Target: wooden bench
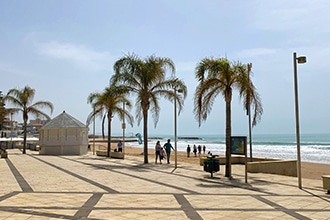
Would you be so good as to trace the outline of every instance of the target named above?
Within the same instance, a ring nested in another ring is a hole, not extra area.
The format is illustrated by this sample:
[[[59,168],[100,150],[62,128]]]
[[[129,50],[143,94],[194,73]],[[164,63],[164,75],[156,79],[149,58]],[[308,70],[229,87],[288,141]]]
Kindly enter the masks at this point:
[[[110,152],[110,156],[111,158],[124,159],[124,153],[122,152]],[[97,156],[107,156],[107,151],[105,150],[97,150],[96,153]]]
[[[324,175],[322,176],[323,182],[323,189],[326,189],[328,194],[330,194],[330,175]]]
[[[107,156],[107,151],[103,150],[97,150],[96,153],[97,156]]]

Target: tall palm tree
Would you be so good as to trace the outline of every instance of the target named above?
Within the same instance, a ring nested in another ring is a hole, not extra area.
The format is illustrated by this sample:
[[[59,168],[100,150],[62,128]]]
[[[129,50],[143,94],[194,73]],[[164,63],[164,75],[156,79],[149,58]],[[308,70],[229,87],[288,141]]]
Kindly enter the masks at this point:
[[[230,147],[231,127],[231,105],[233,88],[239,90],[242,97],[247,92],[255,88],[250,86],[248,90],[246,89],[247,85],[246,80],[247,71],[246,66],[238,62],[230,62],[225,58],[213,59],[215,58],[203,58],[197,65],[195,72],[195,76],[199,83],[196,89],[194,97],[194,114],[200,125],[202,121],[205,121],[211,110],[216,97],[220,94],[223,96],[226,104],[226,166],[225,177],[231,177],[231,151]]]
[[[260,96],[250,77],[252,73],[251,68],[251,64],[246,64],[248,65],[241,65],[237,68],[241,68],[240,72],[243,72],[238,79],[240,81],[238,82],[241,86],[238,88],[239,96],[243,103],[243,107],[247,112],[248,115],[249,113],[249,106],[252,107],[253,111],[253,115],[252,126],[256,126],[259,121],[260,121],[262,113],[263,113],[263,109]]]
[[[179,113],[187,94],[187,89],[183,81],[174,77],[175,69],[175,65],[171,59],[152,56],[142,59],[133,54],[131,55],[127,55],[117,61],[114,65],[115,74],[111,77],[111,83],[118,85],[125,85],[126,87],[131,93],[136,95],[136,116],[139,125],[143,118],[143,131],[144,153],[144,163],[148,163],[148,113],[150,109],[154,122],[154,126],[157,126],[160,111],[159,100],[162,96],[172,102],[175,100],[178,104]],[[166,73],[168,69],[172,75],[168,78],[166,78]],[[182,92],[182,96],[176,93],[175,90]]]
[[[240,84],[245,85],[240,88],[239,93],[241,101],[242,99],[243,104],[243,108],[245,109],[248,116],[249,124],[249,135],[250,141],[249,139],[250,147],[250,161],[253,161],[252,154],[252,127],[256,126],[259,121],[261,120],[261,116],[263,112],[263,108],[261,103],[261,99],[259,93],[257,92],[255,87],[250,77],[252,73],[251,69],[252,67],[252,63],[247,63],[249,64],[245,65],[247,73],[242,75]],[[253,115],[252,126],[251,124],[251,107],[252,109]]]
[[[104,126],[105,120],[107,117],[108,126],[108,130],[107,153],[107,157],[110,157],[111,147],[111,125],[112,119],[116,113],[121,117],[125,117],[131,126],[133,126],[133,122],[134,120],[129,111],[122,109],[122,105],[124,102],[128,110],[131,108],[131,103],[126,97],[127,89],[123,87],[117,87],[113,85],[108,86],[110,87],[106,87],[103,93],[91,93],[88,97],[88,102],[93,106],[93,111],[89,114],[86,123],[88,126],[93,118],[99,115],[102,119],[102,133],[104,138]]]
[[[27,124],[29,115],[33,115],[37,117],[38,118],[41,116],[45,117],[48,121],[51,118],[45,113],[40,110],[40,108],[49,108],[52,114],[53,110],[53,105],[51,102],[47,101],[38,101],[34,103],[32,103],[33,99],[35,95],[35,89],[30,88],[29,86],[26,86],[22,89],[10,89],[4,98],[4,101],[6,101],[10,103],[15,106],[17,107],[15,108],[11,108],[7,110],[13,113],[22,112],[23,116],[23,131],[24,135],[23,148],[23,154],[27,153],[26,152],[26,146],[27,128]]]

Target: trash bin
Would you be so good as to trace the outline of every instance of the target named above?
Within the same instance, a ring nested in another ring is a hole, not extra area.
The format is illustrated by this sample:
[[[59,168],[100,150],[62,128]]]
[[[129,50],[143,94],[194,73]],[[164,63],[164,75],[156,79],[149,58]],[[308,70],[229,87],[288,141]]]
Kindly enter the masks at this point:
[[[36,144],[32,143],[27,143],[27,149],[34,150],[35,152],[36,148]]]
[[[211,177],[213,177],[213,173],[216,172],[218,172],[220,169],[220,163],[218,159],[215,159],[216,155],[209,155],[208,157],[207,155],[207,160],[204,161],[204,171],[207,172],[211,173]]]

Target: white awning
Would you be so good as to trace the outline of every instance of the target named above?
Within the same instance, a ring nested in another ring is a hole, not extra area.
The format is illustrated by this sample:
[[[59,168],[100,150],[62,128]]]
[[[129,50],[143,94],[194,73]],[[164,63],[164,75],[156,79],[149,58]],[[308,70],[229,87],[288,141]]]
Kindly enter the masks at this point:
[[[27,137],[27,139],[25,140],[30,141],[39,141],[39,138],[35,137]]]
[[[9,138],[10,140],[8,141],[22,141],[25,139],[18,137],[12,137],[14,138]]]
[[[0,139],[1,142],[10,141],[10,138],[3,137],[1,138]]]
[[[18,141],[23,141],[23,138],[17,137],[8,138],[2,137],[4,138],[0,138],[1,143],[2,142],[5,142],[10,141],[8,142],[13,141],[15,141],[13,142]]]
[[[1,142],[12,141],[17,142],[15,141],[22,142],[24,139],[20,137],[13,137],[11,138],[5,137],[1,138],[0,139]],[[27,137],[27,139],[25,140],[30,141],[39,141],[39,138],[35,137]]]

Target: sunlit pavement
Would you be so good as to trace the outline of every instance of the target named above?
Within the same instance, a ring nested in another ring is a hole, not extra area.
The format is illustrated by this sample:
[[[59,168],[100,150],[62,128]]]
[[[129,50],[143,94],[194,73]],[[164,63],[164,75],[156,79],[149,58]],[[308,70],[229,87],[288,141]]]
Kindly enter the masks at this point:
[[[149,157],[149,164],[144,165],[142,157],[125,156],[124,160],[101,157],[90,154],[82,156],[44,156],[29,150],[25,156],[18,149],[8,150],[8,159],[0,158],[0,219],[142,219],[271,219],[330,219],[330,196],[322,187],[322,179],[317,180],[303,179],[303,190],[297,188],[297,178],[277,175],[248,173],[248,183],[245,183],[245,171],[243,165],[232,165],[232,180],[224,177],[224,166],[220,167],[220,172],[214,174],[214,178],[208,173],[204,172],[202,166],[182,163],[178,163],[178,168],[174,170],[174,161],[170,164],[153,164],[153,156]]]

